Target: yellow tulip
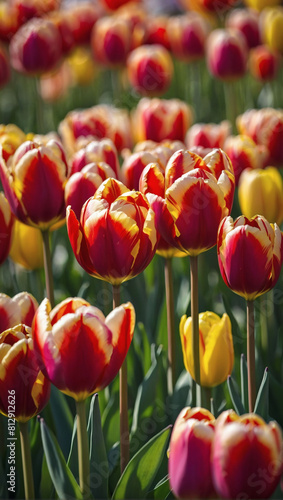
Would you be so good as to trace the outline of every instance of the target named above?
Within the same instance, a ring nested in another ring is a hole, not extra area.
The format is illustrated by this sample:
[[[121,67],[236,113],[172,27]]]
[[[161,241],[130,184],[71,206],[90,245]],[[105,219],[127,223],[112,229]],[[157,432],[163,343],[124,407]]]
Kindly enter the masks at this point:
[[[41,232],[39,229],[26,225],[16,220],[13,231],[11,250],[9,254],[12,260],[26,268],[31,270],[43,267],[43,248]]]
[[[258,214],[263,216],[271,223],[276,222],[279,226],[283,219],[283,183],[279,170],[273,167],[269,167],[265,169],[247,169],[242,172],[239,182],[238,197],[241,210],[241,213],[250,218],[251,218]]]
[[[258,11],[262,11],[263,9],[267,7],[271,7],[279,5],[281,0],[245,0],[245,3],[249,8],[254,9]]]
[[[271,7],[264,10],[261,15],[262,36],[265,43],[273,50],[283,53],[283,7]]]
[[[234,352],[230,318],[225,313],[221,318],[216,314],[209,311],[199,314],[200,353],[200,365],[201,385],[207,387],[213,387],[222,383],[232,371],[234,360]],[[194,379],[194,364],[192,348],[192,318],[185,315],[181,317],[180,326],[180,333],[185,367]]]
[[[80,85],[86,85],[90,84],[93,80],[95,76],[95,67],[94,62],[89,49],[86,47],[81,46],[74,49],[72,53],[68,56],[67,60],[71,71],[73,80],[75,84]]]

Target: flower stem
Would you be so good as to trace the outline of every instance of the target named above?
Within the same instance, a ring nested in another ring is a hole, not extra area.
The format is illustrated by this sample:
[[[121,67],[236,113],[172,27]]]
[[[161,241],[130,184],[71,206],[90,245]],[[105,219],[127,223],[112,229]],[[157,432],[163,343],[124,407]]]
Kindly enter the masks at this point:
[[[43,245],[44,263],[45,278],[46,284],[46,288],[47,296],[50,302],[52,309],[55,305],[54,294],[54,289],[52,269],[52,265],[50,248],[49,239],[49,231],[48,229],[46,230],[42,230]]]
[[[166,258],[164,272],[165,270],[165,289],[166,297],[167,319],[168,345],[168,370],[167,374],[168,388],[168,393],[172,395],[174,387],[176,375],[175,346],[175,338],[174,315],[174,306],[173,285],[172,262],[172,258]]]
[[[199,323],[198,300],[198,256],[190,256],[190,270],[191,292],[191,307],[192,329],[192,348],[194,363],[194,378],[197,386],[201,387],[200,370],[200,366],[199,343]],[[197,388],[197,392],[201,392]]]
[[[31,453],[29,436],[28,429],[28,422],[19,422],[20,438],[21,446],[22,462],[24,482],[25,496],[25,500],[30,500],[35,498],[34,490],[34,486],[32,466]]]
[[[80,487],[84,498],[88,498],[89,494],[90,462],[89,464],[89,447],[87,429],[86,415],[85,406],[85,400],[81,401],[76,401],[77,423],[77,433],[78,451],[79,473]]]
[[[120,469],[122,474],[129,460],[129,434],[128,411],[128,397],[127,374],[127,357],[123,363],[119,373],[119,382],[120,402],[119,400],[120,408]],[[120,305],[120,285],[113,285],[113,309]]]
[[[247,299],[247,355],[248,377],[248,394],[249,408],[249,412],[253,412],[255,403],[256,395],[255,365],[255,347],[254,324],[254,302]]]

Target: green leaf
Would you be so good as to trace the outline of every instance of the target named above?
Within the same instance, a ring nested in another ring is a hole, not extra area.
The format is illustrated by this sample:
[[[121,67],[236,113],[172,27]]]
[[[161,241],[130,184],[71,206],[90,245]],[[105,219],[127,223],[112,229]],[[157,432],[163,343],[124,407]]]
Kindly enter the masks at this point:
[[[256,413],[262,417],[266,422],[269,418],[269,376],[268,369],[267,367],[264,371],[263,379],[262,380],[257,396],[254,409],[254,413]]]
[[[120,440],[120,427],[119,404],[119,392],[113,392],[111,397],[102,415],[102,426],[106,445],[106,449],[110,449],[116,442]]]
[[[78,455],[77,434],[77,414],[74,419],[73,431],[72,435],[70,449],[67,464],[69,468],[72,472],[75,478],[78,480],[79,476]]]
[[[41,419],[40,422],[43,447],[47,462],[48,469],[53,483],[59,498],[69,499],[82,499],[83,497],[80,489],[72,473],[66,463],[58,442],[53,434],[48,428],[43,419]]]
[[[118,499],[146,498],[145,497],[152,487],[154,479],[161,464],[168,447],[168,443],[171,431],[171,426],[164,429],[159,433],[148,441],[134,456],[128,464],[119,480],[113,495],[113,500]]]
[[[236,386],[236,382],[233,380],[231,376],[227,376],[227,384],[231,399],[233,403],[236,412],[240,415],[246,413],[246,411],[244,407],[243,406],[239,393],[238,387]]]
[[[155,354],[153,354],[153,360],[152,364],[141,385],[139,386],[135,403],[133,414],[133,419],[131,431],[131,434],[134,434],[137,430],[141,419],[147,416],[151,413],[153,409],[156,396],[156,389],[158,382],[159,376],[159,366],[161,362],[161,356],[162,348],[159,348]]]
[[[240,364],[241,384],[241,399],[243,406],[247,412],[248,410],[248,375],[246,358],[245,358],[244,354],[241,355]]]
[[[166,499],[169,494],[171,490],[170,486],[169,481],[168,475],[156,485],[154,489],[149,491],[146,497],[146,498],[150,499],[154,499],[158,500],[162,499]]]
[[[58,390],[55,386],[51,385],[51,394],[50,401],[51,411],[56,431],[56,435],[61,449],[64,455],[65,459],[67,459],[69,452],[73,428],[73,416],[64,394]]]
[[[88,428],[90,447],[90,479],[91,491],[94,497],[100,499],[108,499],[108,488],[109,468],[105,445],[101,424],[101,419],[99,405],[98,394],[94,394],[91,400],[90,410],[89,413]]]
[[[39,498],[46,499],[53,499],[55,496],[55,490],[48,468],[46,456],[47,455],[43,455],[43,458],[41,472],[40,494]]]

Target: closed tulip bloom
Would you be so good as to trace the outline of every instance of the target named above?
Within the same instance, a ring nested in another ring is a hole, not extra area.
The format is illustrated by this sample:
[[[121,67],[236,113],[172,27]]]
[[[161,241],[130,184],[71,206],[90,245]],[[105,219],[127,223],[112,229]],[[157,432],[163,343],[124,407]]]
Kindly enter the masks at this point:
[[[261,37],[259,23],[259,17],[258,13],[254,10],[250,10],[246,8],[238,9],[231,10],[228,14],[225,23],[225,27],[235,29],[241,32],[245,39],[248,47],[251,48],[258,46],[261,42]]]
[[[246,169],[241,175],[239,184],[238,195],[241,212],[250,218],[258,214],[262,215],[271,223],[276,222],[279,226],[283,219],[283,184],[281,176],[277,168],[271,167],[264,169],[253,169],[255,170]]]
[[[96,67],[91,54],[89,47],[85,46],[78,46],[70,54],[67,59],[68,68],[69,68],[73,84],[74,85],[78,85],[85,86],[90,84],[94,79],[97,74]]]
[[[230,217],[225,217],[220,224],[217,240],[217,249],[219,265],[222,277],[227,286],[235,292],[243,297],[247,300],[252,300],[273,288],[278,280],[281,269],[283,257],[283,236],[277,224],[271,224],[262,216],[258,215],[250,219],[244,216],[238,217],[235,221]]]
[[[132,4],[133,0],[103,0],[103,2],[107,8],[114,11],[127,4],[130,2],[131,2]],[[134,0],[135,3],[137,3],[141,0]]]
[[[152,140],[158,143],[166,139],[184,141],[186,133],[193,120],[191,108],[184,102],[178,99],[165,99],[153,98],[151,99],[146,97],[140,100],[132,115],[132,120],[136,142],[147,140]]]
[[[127,60],[127,73],[130,84],[133,88],[135,90],[142,95],[153,96],[164,94],[171,84],[173,73],[173,62],[169,51],[161,45],[155,44],[153,45],[143,45],[133,50],[130,54]]]
[[[25,23],[29,20],[35,17],[41,17],[55,10],[59,9],[60,5],[60,0],[44,0],[44,2],[41,0],[10,0],[10,4],[17,10],[18,14],[21,24]]]
[[[67,17],[70,24],[71,29],[73,38],[74,38],[75,46],[84,45],[89,45],[93,28],[96,23],[104,14],[104,10],[100,4],[101,3],[95,3],[91,1],[81,1],[77,2],[66,5],[66,9],[62,11],[65,17]]]
[[[111,167],[105,163],[101,162],[102,163],[91,163],[82,168],[82,170],[72,175],[68,180],[65,187],[65,200],[66,206],[70,205],[75,214],[78,219],[80,218],[81,209],[83,205],[89,198],[93,196],[98,188],[106,178],[116,178],[115,174]]]
[[[7,2],[0,2],[0,40],[5,42],[9,42],[20,26],[20,21],[18,13],[16,8]]]
[[[141,151],[132,154],[124,160],[122,167],[121,172],[124,184],[131,190],[139,190],[139,183],[140,177],[145,167],[149,164],[157,161],[157,157],[155,156],[154,152],[150,151]]]
[[[21,292],[12,297],[12,298],[5,294],[0,293],[0,333],[10,328],[12,328],[21,323],[29,327],[31,327],[34,316],[36,311],[38,307],[38,303],[36,299],[30,293],[26,292]]]
[[[211,458],[212,464],[214,485],[217,492],[222,498],[233,499],[237,498],[258,499],[266,499],[270,497],[279,483],[283,464],[283,449],[282,432],[277,422],[273,421],[267,423],[260,417],[253,413],[238,416],[232,409],[222,413],[215,422],[215,434]]]
[[[232,8],[236,4],[236,0],[181,0],[181,2],[184,6],[187,9],[199,12],[204,15],[215,14],[219,16],[224,14]]]
[[[276,7],[265,9],[262,13],[260,17],[261,21],[261,26],[263,34],[263,40],[272,50],[277,51],[283,54],[283,38],[282,34],[283,24],[283,6],[276,6]]]
[[[3,157],[0,160],[0,174],[4,190],[13,212],[21,222],[45,230],[58,221],[64,218],[65,214],[64,189],[68,174],[68,167],[64,160],[64,153],[61,146],[58,142],[50,140],[46,146],[41,145],[34,141],[27,141],[18,148],[13,156],[6,163]]]
[[[230,135],[231,131],[231,125],[229,121],[225,120],[218,124],[214,123],[197,123],[192,125],[187,132],[185,142],[188,149],[200,146],[204,148],[223,148],[226,138]]]
[[[230,29],[216,29],[211,32],[207,39],[207,51],[206,55],[208,68],[211,74],[216,78],[226,81],[232,81],[237,79],[243,77],[247,70],[248,50],[244,36],[237,31]]]
[[[236,185],[238,185],[239,179],[242,172],[246,169],[264,168],[268,159],[268,151],[266,147],[262,145],[257,145],[252,138],[246,135],[229,136],[225,141],[223,148],[229,157],[233,166],[236,181]]]
[[[280,5],[281,1],[282,0],[244,0],[244,3],[249,7],[258,11],[261,11],[267,7],[274,7]]]
[[[24,142],[26,141],[26,135],[20,128],[13,124],[3,125],[3,123],[0,127],[0,143],[2,150],[2,155],[5,161],[7,161],[9,157],[13,155],[18,147]]]
[[[43,267],[43,245],[41,231],[38,229],[24,224],[17,220],[15,220],[15,224],[13,230],[11,248],[9,254],[10,258],[16,263],[19,264],[25,268],[31,270],[38,269]]]
[[[70,207],[67,208],[67,226],[69,238],[76,258],[80,265],[91,275],[116,285],[134,277],[144,270],[151,261],[155,253],[157,242],[157,237],[154,213],[144,195],[136,191],[130,191],[120,182],[114,179],[107,179],[100,186],[93,197],[86,202],[81,211],[80,221]]]
[[[231,162],[225,153],[219,149],[215,149],[203,158],[189,151],[183,150],[178,151],[170,158],[165,171],[165,198],[157,197],[154,202],[154,210],[156,214],[157,227],[160,234],[167,242],[190,255],[195,256],[207,250],[216,244],[218,227],[222,218],[230,213],[233,201],[235,182]]]
[[[250,51],[249,66],[251,75],[255,78],[261,82],[271,81],[276,78],[280,65],[280,61],[279,54],[271,49],[267,46],[263,45],[259,45]]]
[[[224,382],[232,372],[234,361],[234,354],[231,323],[228,315],[224,314],[221,319],[217,314],[209,311],[199,314],[200,375],[201,383],[203,387],[213,387]],[[194,361],[192,349],[192,318],[185,315],[181,317],[180,326],[180,332],[184,364],[186,369],[195,380]]]
[[[197,498],[206,498],[214,497],[215,493],[212,480],[211,459],[211,451],[213,443],[215,420],[213,415],[206,409],[197,407],[195,408],[186,407],[180,413],[174,425],[170,441],[169,452],[169,461],[168,466],[170,486],[176,498],[186,498],[190,499]]]
[[[15,419],[19,422],[26,422],[40,412],[48,402],[50,395],[50,383],[44,376],[38,365],[37,358],[33,345],[33,340],[31,334],[31,328],[22,324],[12,327],[0,334],[0,412],[6,416],[9,416],[9,405],[15,406],[14,415]]]
[[[70,161],[71,165],[71,174],[82,170],[83,167],[90,163],[102,162],[110,167],[114,173],[114,176],[118,178],[120,169],[117,149],[116,148],[112,140],[107,138],[92,140],[86,144],[86,146],[81,148],[72,156]]]
[[[8,201],[2,192],[0,192],[0,266],[4,262],[8,255],[11,246],[12,236],[12,231],[15,219],[11,211],[10,206]]]
[[[283,164],[283,150],[282,146],[283,136],[283,110],[271,108],[263,108],[261,109],[251,109],[246,111],[237,117],[236,124],[240,134],[246,135],[252,138],[255,143],[266,148],[268,152],[267,164],[279,166]]]
[[[168,16],[160,15],[148,15],[145,19],[145,30],[143,43],[147,45],[152,45],[159,44],[163,46],[168,50],[170,50],[170,44],[168,30],[168,24],[169,20]]]
[[[116,67],[125,63],[131,48],[131,24],[125,19],[121,19],[117,16],[107,17],[106,16],[98,20],[93,29],[91,37],[91,47],[94,59],[98,62],[107,67]]]
[[[53,70],[61,58],[62,54],[62,40],[58,28],[52,22],[45,19],[33,18],[22,26],[13,37],[10,43],[10,58],[12,67],[19,72],[34,75]]]
[[[202,16],[195,12],[190,12],[186,14],[174,17],[170,17],[168,21],[168,33],[170,44],[170,48],[174,56],[183,61],[190,62],[204,58],[205,52],[205,42],[210,30],[209,25]]]
[[[92,394],[106,387],[116,376],[126,356],[132,339],[135,323],[135,312],[131,303],[126,303],[114,309],[106,318],[100,310],[81,298],[68,298],[51,310],[49,300],[45,299],[40,305],[35,316],[33,327],[33,336],[35,348],[43,372],[46,376],[59,390],[72,397],[77,401],[82,401]]]

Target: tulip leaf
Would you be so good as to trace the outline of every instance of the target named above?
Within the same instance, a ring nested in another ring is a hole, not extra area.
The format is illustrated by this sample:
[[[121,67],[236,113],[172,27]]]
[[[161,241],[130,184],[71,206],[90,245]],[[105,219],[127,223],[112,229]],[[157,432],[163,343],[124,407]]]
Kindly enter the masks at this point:
[[[157,500],[162,499],[166,499],[168,495],[169,495],[171,490],[170,487],[168,475],[167,476],[157,483],[157,484],[154,489],[149,491],[146,497],[148,499],[155,499]]]
[[[69,499],[68,498],[82,499],[83,497],[80,489],[72,473],[66,463],[62,452],[54,434],[49,429],[42,418],[40,421],[43,447],[46,458],[48,469],[53,483],[59,498]]]
[[[90,447],[90,477],[91,491],[94,497],[100,499],[108,499],[108,487],[109,467],[101,424],[101,419],[99,405],[98,394],[94,394],[91,400],[90,410],[89,413],[88,428]]]
[[[73,428],[73,416],[71,412],[70,408],[66,400],[66,396],[61,392],[54,386],[52,384],[51,388],[50,405],[56,431],[56,435],[61,449],[66,460],[68,456]]]
[[[134,456],[128,464],[118,482],[115,490],[113,494],[113,500],[120,499],[145,498],[146,494],[152,489],[154,479],[167,451],[169,438],[171,431],[171,426],[164,429],[148,441]]]
[[[79,475],[78,462],[78,456],[77,435],[77,414],[74,419],[73,431],[72,435],[70,449],[67,464],[69,468],[72,472],[74,476],[74,477],[78,479]]]
[[[43,455],[43,459],[42,463],[41,472],[40,494],[39,498],[46,499],[51,499],[55,497],[55,489],[51,478],[49,472],[47,462],[46,455]]]
[[[231,376],[227,376],[227,383],[230,396],[234,406],[235,411],[240,415],[241,415],[247,412],[246,411],[242,403],[238,388],[235,381],[233,380]]]
[[[248,410],[248,380],[247,363],[244,354],[242,354],[240,360],[240,365],[241,385],[241,399],[243,406],[247,412]]]
[[[156,390],[158,382],[159,376],[159,366],[162,361],[161,356],[162,348],[159,348],[155,354],[153,354],[153,361],[151,366],[138,390],[133,413],[133,419],[132,423],[131,434],[133,435],[138,429],[139,424],[142,418],[151,414],[153,409],[156,396]]]
[[[120,430],[119,432],[120,427],[119,406],[119,392],[113,392],[107,405],[102,415],[102,425],[105,441],[106,449],[110,449],[120,438]]]
[[[254,413],[256,413],[262,417],[263,419],[267,421],[269,417],[269,374],[268,369],[267,367],[264,371],[263,379],[259,388],[256,400],[254,409]]]

